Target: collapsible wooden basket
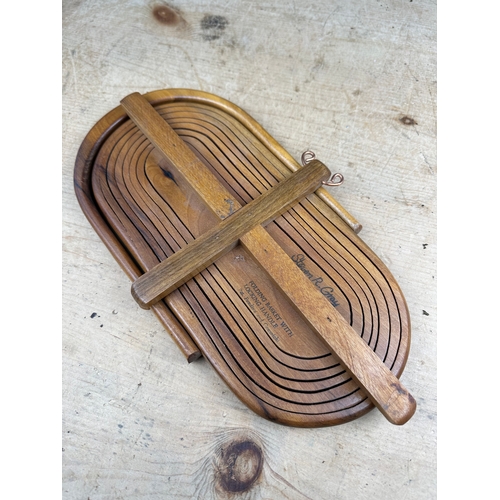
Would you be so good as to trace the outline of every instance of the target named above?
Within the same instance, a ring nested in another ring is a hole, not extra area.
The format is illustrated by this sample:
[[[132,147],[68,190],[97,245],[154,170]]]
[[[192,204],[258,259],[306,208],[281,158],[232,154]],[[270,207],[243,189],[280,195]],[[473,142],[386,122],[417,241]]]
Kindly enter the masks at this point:
[[[74,177],[76,194],[85,216],[133,283],[133,296],[142,307],[151,308],[190,362],[202,353],[229,387],[247,406],[263,417],[284,424],[299,426],[335,425],[355,419],[377,406],[392,423],[404,424],[415,411],[415,401],[397,380],[405,367],[410,345],[410,321],[403,293],[387,268],[356,234],[359,226],[321,185],[327,169],[317,160],[303,168],[254,120],[234,104],[210,94],[192,90],[172,89],[128,96],[89,131],[77,155]]]

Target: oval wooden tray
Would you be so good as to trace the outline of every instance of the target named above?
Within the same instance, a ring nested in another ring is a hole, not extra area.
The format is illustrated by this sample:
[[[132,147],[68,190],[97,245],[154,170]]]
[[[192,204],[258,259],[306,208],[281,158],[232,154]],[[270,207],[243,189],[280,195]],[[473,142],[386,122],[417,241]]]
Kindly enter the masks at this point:
[[[155,313],[190,361],[202,353],[234,393],[250,408],[263,417],[283,424],[299,426],[319,426],[340,424],[361,416],[373,408],[372,403],[323,342],[297,313],[268,276],[240,244],[153,307]],[[87,218],[127,275],[134,280],[205,232],[210,215],[204,206],[179,183],[171,168],[129,118],[122,107],[118,106],[99,121],[83,141],[76,160],[74,178],[76,195]],[[341,207],[321,188],[265,227],[302,272],[320,291],[397,377],[401,375],[408,356],[410,341],[410,319],[402,292],[388,269],[357,235]],[[262,127],[237,106],[211,94],[183,89],[169,89],[149,93],[144,96],[240,204],[244,205],[278,183],[299,165]]]

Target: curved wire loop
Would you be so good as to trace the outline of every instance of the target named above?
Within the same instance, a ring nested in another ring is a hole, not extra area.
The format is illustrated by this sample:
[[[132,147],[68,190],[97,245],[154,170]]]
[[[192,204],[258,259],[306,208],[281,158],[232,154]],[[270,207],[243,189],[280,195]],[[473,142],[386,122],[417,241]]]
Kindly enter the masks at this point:
[[[339,173],[334,173],[328,181],[323,181],[322,184],[326,186],[338,186],[342,184],[344,180],[343,174]],[[306,150],[301,157],[302,164],[305,165],[316,158],[316,156],[314,152],[310,150]]]

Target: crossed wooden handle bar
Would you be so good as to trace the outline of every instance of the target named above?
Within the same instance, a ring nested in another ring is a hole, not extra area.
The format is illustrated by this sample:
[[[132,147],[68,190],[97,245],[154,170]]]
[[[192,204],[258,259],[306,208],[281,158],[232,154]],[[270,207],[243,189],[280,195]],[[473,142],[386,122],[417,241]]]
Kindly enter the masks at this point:
[[[325,342],[370,399],[391,423],[401,425],[407,422],[416,411],[416,402],[399,380],[304,274],[262,226],[285,212],[301,199],[313,192],[331,175],[329,169],[317,160],[312,161],[254,200],[242,207],[141,94],[133,93],[120,102],[130,118],[155,147],[175,168],[181,184],[190,188],[212,212],[215,223],[212,228],[180,250],[138,278],[132,285],[132,295],[140,306],[147,309],[214,262],[222,255],[240,243],[266,272],[287,297],[304,320]]]

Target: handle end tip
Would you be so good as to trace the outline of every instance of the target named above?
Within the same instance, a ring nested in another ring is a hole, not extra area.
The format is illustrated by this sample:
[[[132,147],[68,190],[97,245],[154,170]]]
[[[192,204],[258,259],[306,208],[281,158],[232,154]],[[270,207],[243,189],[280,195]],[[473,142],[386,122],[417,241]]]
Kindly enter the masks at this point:
[[[394,401],[389,408],[385,408],[384,414],[391,423],[395,425],[403,425],[409,421],[416,412],[417,404],[413,396],[403,388],[400,385],[396,390],[398,394],[397,401]]]
[[[141,308],[146,310],[150,309],[151,304],[148,303],[144,301],[137,289],[137,281],[133,283],[132,282],[131,290],[131,294],[134,299]]]

